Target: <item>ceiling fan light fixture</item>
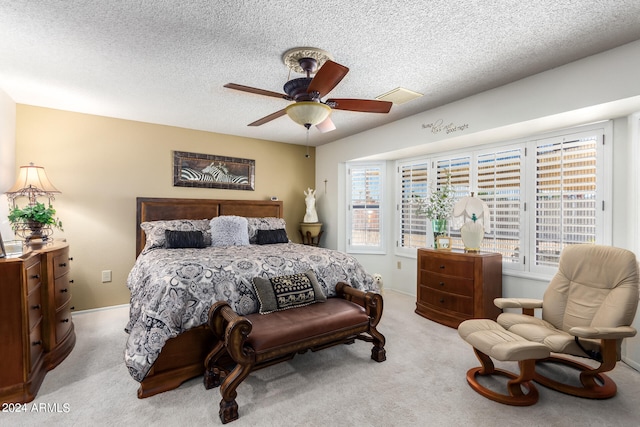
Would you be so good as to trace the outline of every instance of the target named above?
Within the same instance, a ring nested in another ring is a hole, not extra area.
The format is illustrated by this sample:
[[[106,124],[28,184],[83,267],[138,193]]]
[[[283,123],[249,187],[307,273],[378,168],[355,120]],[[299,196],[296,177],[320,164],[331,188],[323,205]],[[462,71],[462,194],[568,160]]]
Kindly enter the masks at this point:
[[[293,121],[303,126],[308,127],[322,123],[331,113],[331,108],[324,104],[318,102],[308,101],[302,101],[291,104],[286,108],[286,113]]]

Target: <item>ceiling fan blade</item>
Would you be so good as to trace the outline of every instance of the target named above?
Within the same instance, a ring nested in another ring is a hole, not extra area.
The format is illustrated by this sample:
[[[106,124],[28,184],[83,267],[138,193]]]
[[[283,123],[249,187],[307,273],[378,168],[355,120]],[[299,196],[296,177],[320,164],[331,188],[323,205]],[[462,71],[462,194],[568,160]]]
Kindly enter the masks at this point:
[[[348,72],[349,68],[329,60],[327,60],[318,71],[307,88],[307,93],[318,92],[321,98],[322,97],[329,93],[345,76]]]
[[[388,101],[357,99],[329,99],[325,102],[332,107],[332,109],[344,110],[360,112],[381,113],[389,113],[393,103]]]
[[[264,117],[249,124],[248,126],[259,126],[282,116],[286,114],[286,109],[283,109]]]
[[[316,125],[316,128],[322,133],[324,133],[335,130],[336,128],[335,124],[332,121],[330,116],[320,123]]]
[[[225,88],[228,88],[256,94],[290,100],[290,98],[285,94],[280,93],[251,87],[237,84],[233,83],[229,83],[224,85]]]

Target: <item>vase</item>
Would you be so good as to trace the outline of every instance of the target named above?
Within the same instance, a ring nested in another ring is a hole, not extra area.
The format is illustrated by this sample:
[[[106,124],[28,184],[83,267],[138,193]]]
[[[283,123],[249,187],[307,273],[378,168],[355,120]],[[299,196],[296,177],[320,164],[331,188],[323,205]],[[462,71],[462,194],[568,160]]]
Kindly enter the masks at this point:
[[[16,233],[20,236],[25,238],[25,242],[28,243],[32,240],[40,240],[44,241],[48,239],[49,234],[51,234],[51,230],[49,226],[39,222],[31,220],[27,220],[21,228],[21,229],[15,231],[22,231],[22,233]],[[29,229],[30,234],[25,233]]]
[[[441,236],[445,236],[446,234],[448,224],[447,223],[447,219],[433,219],[432,222],[432,226],[434,237],[434,248],[438,249],[437,248],[437,238]]]
[[[460,228],[461,236],[466,252],[480,252],[480,247],[482,242],[484,238],[484,228],[482,224],[477,222],[468,221]]]

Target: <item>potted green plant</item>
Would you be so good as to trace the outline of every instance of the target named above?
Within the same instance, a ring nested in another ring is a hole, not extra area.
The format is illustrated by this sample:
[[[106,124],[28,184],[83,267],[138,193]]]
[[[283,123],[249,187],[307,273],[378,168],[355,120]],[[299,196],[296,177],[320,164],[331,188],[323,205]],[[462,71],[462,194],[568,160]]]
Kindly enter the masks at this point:
[[[428,219],[432,221],[432,226],[434,234],[434,246],[436,245],[437,237],[445,235],[448,226],[447,222],[451,215],[455,201],[454,197],[455,191],[451,185],[449,175],[447,175],[447,180],[442,187],[438,188],[431,182],[431,187],[429,197],[425,198],[420,198],[417,200],[416,215],[423,215]]]
[[[34,205],[28,205],[22,208],[16,207],[10,210],[8,218],[14,231],[19,232],[27,229],[31,230],[31,235],[27,236],[27,240],[38,238],[46,239],[47,235],[43,234],[43,230],[50,229],[51,227],[63,230],[61,221],[56,216],[56,211],[49,203],[48,207],[38,202]]]

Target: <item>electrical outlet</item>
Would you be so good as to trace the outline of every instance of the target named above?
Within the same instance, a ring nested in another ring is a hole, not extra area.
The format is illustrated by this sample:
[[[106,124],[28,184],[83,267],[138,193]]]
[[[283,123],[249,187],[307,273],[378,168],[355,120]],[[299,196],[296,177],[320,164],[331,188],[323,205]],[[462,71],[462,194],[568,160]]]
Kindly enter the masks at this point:
[[[105,270],[101,272],[102,276],[102,283],[111,282],[112,280],[112,271],[110,270]]]

